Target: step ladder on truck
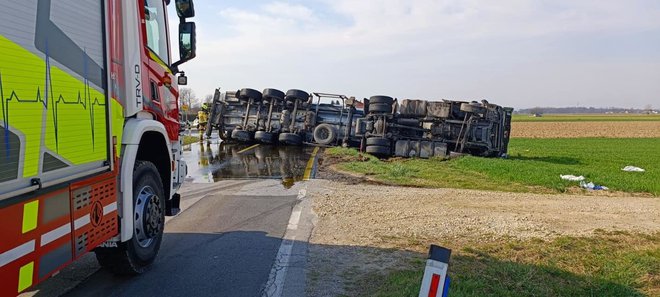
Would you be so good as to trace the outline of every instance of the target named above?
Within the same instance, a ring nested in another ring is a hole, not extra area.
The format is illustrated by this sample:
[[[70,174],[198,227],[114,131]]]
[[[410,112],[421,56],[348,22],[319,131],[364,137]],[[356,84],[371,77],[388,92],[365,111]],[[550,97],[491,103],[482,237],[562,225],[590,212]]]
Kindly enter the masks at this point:
[[[139,274],[154,261],[161,244],[165,216],[177,213],[180,196],[176,193],[187,174],[179,137],[178,85],[186,85],[187,78],[177,67],[195,57],[195,23],[186,21],[195,15],[192,0],[91,1],[54,1],[50,0],[20,1],[1,0],[3,8],[0,12],[0,211],[0,296],[16,295],[43,281],[88,252],[94,252],[101,266],[122,274]],[[175,5],[179,21],[179,60],[175,63],[169,52],[167,5]]]

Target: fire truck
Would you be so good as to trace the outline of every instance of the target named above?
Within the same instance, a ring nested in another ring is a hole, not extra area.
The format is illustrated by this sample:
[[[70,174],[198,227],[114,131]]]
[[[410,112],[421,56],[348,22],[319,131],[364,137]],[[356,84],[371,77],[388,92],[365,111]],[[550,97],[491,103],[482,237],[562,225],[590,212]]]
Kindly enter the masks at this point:
[[[177,192],[186,175],[179,136],[178,86],[187,84],[187,77],[177,67],[195,57],[195,24],[186,20],[194,16],[193,0],[133,0],[32,0],[20,1],[0,0],[0,143],[0,292],[0,296],[16,295],[44,280],[88,252],[94,251],[101,266],[121,274],[140,274],[153,262],[161,245],[165,215],[177,214],[180,197]],[[175,63],[171,57],[167,5],[174,5],[179,19],[178,36],[179,59]]]

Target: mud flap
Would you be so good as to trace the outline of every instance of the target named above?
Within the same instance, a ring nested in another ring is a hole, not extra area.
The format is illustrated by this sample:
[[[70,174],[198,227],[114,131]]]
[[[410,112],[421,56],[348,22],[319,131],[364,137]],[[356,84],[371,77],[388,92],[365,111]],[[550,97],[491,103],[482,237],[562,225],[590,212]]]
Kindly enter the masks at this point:
[[[177,215],[180,211],[180,195],[179,193],[175,193],[170,200],[167,200],[165,204],[166,204],[166,216],[173,216]]]

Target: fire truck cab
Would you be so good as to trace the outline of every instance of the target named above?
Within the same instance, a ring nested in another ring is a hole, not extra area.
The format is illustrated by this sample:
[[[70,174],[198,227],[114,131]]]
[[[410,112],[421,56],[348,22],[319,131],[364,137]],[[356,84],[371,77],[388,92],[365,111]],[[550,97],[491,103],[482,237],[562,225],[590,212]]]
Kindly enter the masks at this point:
[[[196,56],[195,23],[186,20],[194,15],[193,0],[140,0],[134,1],[112,0],[38,0],[18,1],[0,0],[0,179],[0,292],[0,296],[16,295],[49,277],[87,252],[93,251],[102,266],[120,274],[139,274],[153,262],[160,247],[166,215],[177,214],[179,201],[178,190],[187,174],[179,137],[178,85],[186,84],[187,79],[178,67]],[[178,19],[178,61],[174,62],[171,52],[167,11],[168,5],[175,5]]]

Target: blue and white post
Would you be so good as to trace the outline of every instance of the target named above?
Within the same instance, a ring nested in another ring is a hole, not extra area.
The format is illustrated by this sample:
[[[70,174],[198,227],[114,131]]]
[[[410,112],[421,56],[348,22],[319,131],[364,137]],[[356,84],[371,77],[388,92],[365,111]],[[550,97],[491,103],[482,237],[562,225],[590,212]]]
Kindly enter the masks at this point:
[[[419,297],[446,297],[448,293],[449,287],[450,279],[447,273],[448,269],[449,259],[451,254],[451,250],[446,248],[434,245],[431,245],[429,253],[429,257],[426,263],[426,266],[419,295]]]

